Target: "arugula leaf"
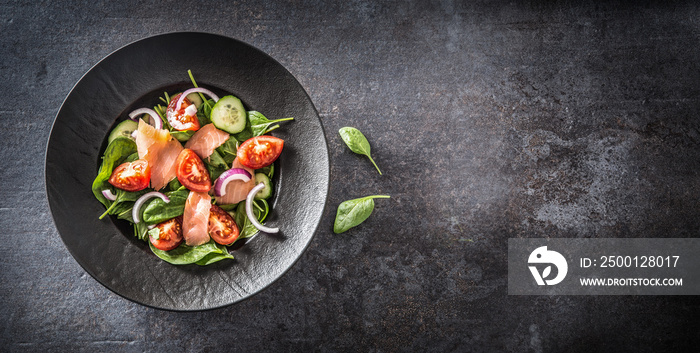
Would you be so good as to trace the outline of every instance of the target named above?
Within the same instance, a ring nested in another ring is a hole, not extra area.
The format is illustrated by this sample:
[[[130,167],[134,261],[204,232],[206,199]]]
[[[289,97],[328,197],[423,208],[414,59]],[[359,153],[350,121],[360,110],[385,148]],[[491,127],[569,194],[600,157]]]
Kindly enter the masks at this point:
[[[102,158],[103,159],[97,175],[92,184],[92,191],[95,196],[105,207],[109,208],[111,205],[111,201],[107,200],[102,194],[102,190],[109,188],[112,189],[111,185],[106,182],[110,177],[115,166],[118,166],[126,158],[137,151],[135,142],[129,138],[123,137],[118,137],[108,145]]]
[[[189,190],[183,187],[175,191],[167,192],[166,194],[169,198],[171,202],[165,203],[161,198],[153,198],[144,208],[142,212],[142,218],[145,223],[150,224],[155,224],[183,215],[186,201],[189,194]]]
[[[189,246],[183,243],[175,249],[169,251],[165,251],[157,249],[149,242],[150,248],[154,254],[166,262],[177,265],[193,264],[202,261],[202,265],[208,264],[225,259],[233,259],[234,257],[228,253],[227,248],[212,241],[195,247]]]
[[[372,195],[361,198],[348,200],[341,203],[338,208],[334,224],[334,232],[337,234],[344,232],[364,222],[371,214],[374,208],[374,203],[373,199],[378,198],[390,198],[390,195]]]
[[[342,139],[351,150],[355,153],[367,156],[374,165],[381,176],[382,174],[376,163],[375,163],[370,154],[370,146],[368,141],[364,135],[357,129],[352,127],[344,127],[339,130],[339,133]]]
[[[262,113],[255,111],[248,111],[247,116],[253,136],[259,136],[269,132],[279,127],[279,125],[271,126],[274,123],[292,120],[295,118],[286,118],[274,120],[270,120],[265,117]]]

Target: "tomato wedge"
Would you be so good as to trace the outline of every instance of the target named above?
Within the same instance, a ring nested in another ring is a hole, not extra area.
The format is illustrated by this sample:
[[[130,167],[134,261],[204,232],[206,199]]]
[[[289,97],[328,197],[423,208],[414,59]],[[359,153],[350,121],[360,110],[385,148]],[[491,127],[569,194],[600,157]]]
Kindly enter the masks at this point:
[[[157,239],[149,235],[149,239],[152,245],[160,250],[167,251],[177,248],[183,240],[182,216],[177,217],[160,223],[155,227],[160,230]]]
[[[211,187],[211,181],[209,173],[200,157],[191,149],[183,149],[179,154],[176,161],[176,175],[181,184],[190,190],[196,192],[208,192]]]
[[[208,224],[208,231],[211,238],[217,243],[223,245],[229,245],[235,242],[238,238],[240,233],[239,229],[231,215],[218,206],[213,204],[210,209],[210,214]]]
[[[240,145],[237,151],[237,157],[241,164],[252,169],[259,169],[271,165],[280,155],[282,151],[284,142],[283,140],[272,136],[263,135],[248,139]]]
[[[175,129],[181,131],[191,130],[192,131],[197,131],[200,127],[199,121],[196,115],[196,109],[190,116],[188,113],[187,107],[194,105],[186,97],[182,102],[179,110],[176,111],[176,104],[181,94],[172,97],[166,111],[166,117],[169,124]]]
[[[149,184],[151,176],[151,170],[147,160],[135,160],[137,161],[124,163],[115,168],[108,180],[109,183],[118,188],[127,191],[139,191],[145,189]]]

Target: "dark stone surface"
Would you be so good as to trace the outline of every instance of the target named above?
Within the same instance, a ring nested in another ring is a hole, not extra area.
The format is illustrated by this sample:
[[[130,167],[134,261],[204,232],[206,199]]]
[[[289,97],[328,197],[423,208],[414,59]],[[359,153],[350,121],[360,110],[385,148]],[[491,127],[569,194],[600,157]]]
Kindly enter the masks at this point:
[[[9,351],[215,351],[225,349],[245,351],[476,351],[693,351],[700,343],[700,297],[515,297],[506,295],[506,253],[508,237],[696,237],[699,231],[700,143],[700,6],[691,2],[670,5],[652,2],[636,5],[521,2],[381,2],[257,1],[159,4],[130,1],[118,2],[0,1],[1,148],[0,191],[0,348]],[[113,294],[86,274],[69,254],[56,231],[47,207],[43,183],[44,153],[53,118],[72,85],[101,58],[127,43],[154,34],[186,30],[218,33],[246,41],[271,55],[291,71],[307,90],[322,117],[331,153],[331,188],[325,217],[307,253],[284,277],[257,296],[228,308],[198,313],[175,313],[146,308]],[[341,200],[377,193],[390,194],[391,200],[377,200],[374,214],[362,225],[340,236],[332,233],[333,214]],[[354,126],[366,133],[383,176],[379,176],[367,160],[348,151],[336,133],[341,126]]]

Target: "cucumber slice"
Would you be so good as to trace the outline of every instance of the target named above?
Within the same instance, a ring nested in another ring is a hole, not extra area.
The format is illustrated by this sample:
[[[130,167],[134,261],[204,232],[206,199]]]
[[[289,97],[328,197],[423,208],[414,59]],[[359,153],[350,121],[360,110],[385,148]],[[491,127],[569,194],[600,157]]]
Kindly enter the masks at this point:
[[[246,112],[240,100],[234,96],[224,96],[214,106],[211,112],[210,119],[215,127],[231,134],[239,133],[245,129],[247,120]]]
[[[265,174],[261,173],[255,173],[255,184],[264,183],[265,187],[258,192],[254,197],[256,199],[266,199],[270,197],[272,193],[272,189],[270,180]]]
[[[108,140],[108,144],[112,142],[115,139],[119,137],[126,137],[135,140],[131,135],[138,127],[138,123],[134,121],[127,119],[116,126],[110,133]]]
[[[194,104],[198,110],[203,102],[201,98],[198,93],[194,92],[196,93],[191,93],[186,96],[187,99],[193,104]]]

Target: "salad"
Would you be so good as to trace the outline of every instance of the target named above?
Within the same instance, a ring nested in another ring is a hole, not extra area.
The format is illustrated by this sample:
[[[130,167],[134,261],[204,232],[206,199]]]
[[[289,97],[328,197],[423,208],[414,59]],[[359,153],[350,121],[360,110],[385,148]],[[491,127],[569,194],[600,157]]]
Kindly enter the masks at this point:
[[[237,96],[229,95],[220,98],[212,91],[197,86],[192,73],[188,71],[193,87],[171,96],[166,92],[152,108],[139,108],[129,114],[129,118],[119,123],[110,133],[98,172],[92,186],[93,195],[107,208],[100,219],[108,215],[131,222],[137,238],[147,242],[153,253],[164,261],[177,265],[190,264],[206,265],[233,257],[226,248],[239,240],[252,237],[260,231],[275,233],[280,229],[265,226],[264,222],[271,209],[267,201],[272,193],[271,180],[274,174],[274,162],[282,152],[284,141],[267,134],[280,126],[278,122],[294,120],[290,118],[270,120],[258,111],[246,111]]]

